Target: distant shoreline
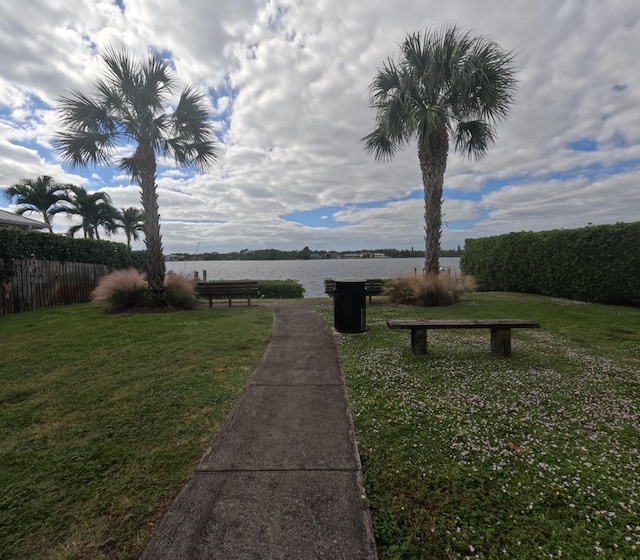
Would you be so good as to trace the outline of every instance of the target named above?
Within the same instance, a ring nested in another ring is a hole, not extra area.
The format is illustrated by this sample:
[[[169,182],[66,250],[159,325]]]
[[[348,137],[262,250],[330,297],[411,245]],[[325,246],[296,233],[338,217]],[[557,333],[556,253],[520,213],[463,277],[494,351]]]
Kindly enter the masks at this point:
[[[306,247],[301,250],[286,251],[274,249],[246,250],[228,253],[208,252],[191,254],[185,253],[176,253],[170,254],[165,257],[167,261],[266,261],[289,260],[359,259],[402,258],[424,258],[424,251],[385,249],[349,251],[326,251],[322,250],[314,251]],[[462,249],[456,250],[442,250],[439,255],[441,258],[448,257],[461,257]]]

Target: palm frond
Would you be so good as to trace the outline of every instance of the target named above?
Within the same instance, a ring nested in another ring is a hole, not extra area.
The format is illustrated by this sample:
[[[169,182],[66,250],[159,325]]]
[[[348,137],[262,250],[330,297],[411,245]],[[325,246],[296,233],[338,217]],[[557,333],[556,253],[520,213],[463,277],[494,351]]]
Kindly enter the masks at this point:
[[[379,126],[363,138],[366,152],[373,155],[376,160],[381,161],[389,161],[395,157],[402,147],[399,143],[392,141],[386,131],[380,126]]]
[[[55,150],[63,160],[70,162],[74,166],[84,166],[90,163],[108,163],[117,137],[118,128],[117,123],[101,103],[79,92],[75,92],[72,96],[64,96],[59,99],[61,120],[65,128],[65,131],[57,133],[54,139]]]
[[[74,237],[77,232],[84,229],[82,224],[79,225],[74,225],[69,227],[67,231],[67,235],[71,237]]]
[[[170,134],[165,140],[162,146],[164,155],[172,155],[179,165],[192,165],[201,170],[207,170],[218,158],[218,152],[212,123],[209,119],[205,96],[195,90],[194,86],[187,86],[182,92],[175,110],[167,119]]]
[[[390,96],[396,91],[400,89],[402,84],[399,69],[392,60],[388,60],[378,71],[369,88],[370,103],[374,107],[385,104]]]
[[[111,150],[113,146],[113,142],[111,138],[107,136],[95,133],[70,133],[59,133],[55,139],[56,147],[55,149],[63,161],[67,161],[74,167],[84,167],[90,164],[109,164],[111,157]]]
[[[487,152],[489,148],[495,141],[495,131],[492,125],[482,120],[475,120],[473,121],[460,122],[456,128],[455,145],[455,150],[471,159],[481,159]]]

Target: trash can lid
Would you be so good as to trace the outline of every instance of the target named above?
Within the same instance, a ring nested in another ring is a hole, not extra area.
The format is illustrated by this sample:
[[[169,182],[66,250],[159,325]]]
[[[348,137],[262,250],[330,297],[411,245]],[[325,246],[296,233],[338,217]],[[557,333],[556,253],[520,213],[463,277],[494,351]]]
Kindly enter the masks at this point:
[[[363,280],[343,280],[335,282],[335,293],[344,295],[351,294],[364,294],[366,290],[366,282]]]

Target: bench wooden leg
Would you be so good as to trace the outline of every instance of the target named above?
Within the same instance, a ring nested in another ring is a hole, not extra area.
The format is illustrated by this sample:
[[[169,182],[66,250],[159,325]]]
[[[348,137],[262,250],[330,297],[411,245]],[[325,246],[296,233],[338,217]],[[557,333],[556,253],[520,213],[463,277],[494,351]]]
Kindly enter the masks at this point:
[[[511,328],[491,328],[491,352],[495,355],[499,355],[507,357],[511,356]]]
[[[209,308],[212,308],[212,297],[209,297]]]
[[[418,354],[422,355],[427,353],[427,329],[421,328],[417,328],[415,329],[411,329],[411,349],[414,354]]]

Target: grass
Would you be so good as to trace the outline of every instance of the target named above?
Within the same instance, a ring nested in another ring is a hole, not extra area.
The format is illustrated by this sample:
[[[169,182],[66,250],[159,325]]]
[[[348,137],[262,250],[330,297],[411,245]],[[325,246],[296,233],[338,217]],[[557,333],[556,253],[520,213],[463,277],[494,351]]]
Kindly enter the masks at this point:
[[[374,304],[367,309],[367,335],[338,337],[364,471],[365,482],[381,559],[439,559],[640,558],[640,309],[586,304],[544,297],[498,293],[481,293],[465,295],[459,304],[445,308],[422,308]],[[540,321],[541,330],[513,330],[513,356],[507,359],[490,355],[488,330],[429,331],[429,355],[411,355],[409,331],[392,331],[385,326],[386,319],[412,317],[449,318],[524,318]],[[330,308],[325,308],[326,319],[331,323]]]
[[[272,327],[272,309],[265,307],[240,307],[159,314],[107,315],[96,305],[76,305],[8,316],[0,319],[0,426],[0,559],[136,559],[180,487],[188,480],[196,463],[219,428],[258,363],[266,347]]]
[[[367,335],[338,337],[381,559],[514,558],[640,558],[640,309],[584,304],[543,297],[495,293],[466,294],[459,304],[439,309],[377,304],[367,307]],[[264,352],[273,322],[269,307],[236,307],[163,314],[107,315],[95,306],[79,305],[3,317],[0,321],[0,426],[0,559],[136,559],[158,522],[224,419]],[[488,331],[429,331],[429,355],[411,355],[408,332],[387,329],[386,319],[411,317],[456,318],[526,318],[540,321],[542,329],[513,331],[513,357],[506,359],[490,355]],[[332,323],[331,306],[320,309]]]

